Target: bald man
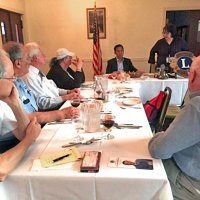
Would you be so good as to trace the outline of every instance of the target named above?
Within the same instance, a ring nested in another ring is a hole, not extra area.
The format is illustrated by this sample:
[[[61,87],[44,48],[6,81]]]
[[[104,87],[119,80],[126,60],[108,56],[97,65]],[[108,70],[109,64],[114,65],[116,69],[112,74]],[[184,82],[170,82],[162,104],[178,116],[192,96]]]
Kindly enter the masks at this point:
[[[149,151],[153,158],[164,159],[163,161],[171,186],[174,199],[189,200],[195,200],[200,199],[200,56],[194,60],[190,69],[189,76],[189,82],[188,86],[190,99],[166,131],[158,133],[150,140],[149,145]]]
[[[30,121],[28,117],[24,111],[22,106],[16,89],[14,85],[11,81],[4,78],[3,77],[8,73],[13,77],[12,63],[4,51],[0,49],[0,181],[4,180],[10,171],[14,169],[23,157],[29,147],[35,140],[39,134],[41,130],[40,126],[37,122],[36,118]],[[5,70],[8,66],[9,70],[6,72]]]

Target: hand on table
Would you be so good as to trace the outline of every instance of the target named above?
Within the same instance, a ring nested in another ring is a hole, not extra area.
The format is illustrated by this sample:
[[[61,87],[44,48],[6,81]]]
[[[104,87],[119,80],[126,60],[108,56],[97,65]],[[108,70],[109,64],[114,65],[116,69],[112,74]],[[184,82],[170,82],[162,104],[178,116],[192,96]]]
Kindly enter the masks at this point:
[[[71,107],[66,107],[68,108],[64,108],[60,110],[63,112],[64,116],[65,119],[78,118],[80,115],[80,109]]]

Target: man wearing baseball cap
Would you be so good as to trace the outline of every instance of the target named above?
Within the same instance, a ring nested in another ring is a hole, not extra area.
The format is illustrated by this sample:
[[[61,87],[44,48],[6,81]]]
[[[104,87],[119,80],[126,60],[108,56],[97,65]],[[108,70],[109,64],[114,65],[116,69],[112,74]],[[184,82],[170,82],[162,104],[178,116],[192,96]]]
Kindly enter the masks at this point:
[[[50,69],[47,75],[47,78],[53,80],[59,88],[66,89],[70,89],[79,88],[82,82],[83,83],[85,80],[85,76],[82,67],[83,67],[83,63],[81,59],[77,57],[75,58],[77,59],[72,59],[72,58],[75,54],[72,52],[71,52],[65,48],[61,48],[56,51],[56,57],[52,58],[50,64]],[[75,67],[75,72],[70,66],[72,63]]]

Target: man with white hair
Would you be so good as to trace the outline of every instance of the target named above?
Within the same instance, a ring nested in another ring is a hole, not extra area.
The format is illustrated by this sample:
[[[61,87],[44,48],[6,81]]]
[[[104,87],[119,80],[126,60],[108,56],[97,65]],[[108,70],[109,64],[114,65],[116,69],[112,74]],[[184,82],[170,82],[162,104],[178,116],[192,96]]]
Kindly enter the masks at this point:
[[[45,57],[41,49],[37,43],[29,43],[25,45],[25,47],[29,56],[31,64],[29,68],[29,73],[25,76],[24,77],[25,82],[27,83],[34,94],[38,106],[40,110],[49,110],[56,109],[59,107],[67,100],[78,98],[82,98],[78,89],[70,90],[61,89],[57,87],[53,80],[48,80],[44,74],[40,71],[43,66],[45,63]]]
[[[149,143],[149,151],[153,158],[164,159],[163,161],[171,186],[173,195],[175,200],[200,200],[200,56],[194,60],[190,69],[189,76],[189,81],[188,86],[190,99],[165,132],[156,133]]]
[[[0,116],[0,181],[4,180],[10,171],[12,171],[20,161],[29,147],[35,140],[38,136],[41,130],[40,126],[37,122],[36,118],[34,118],[30,121],[28,117],[24,111],[20,101],[18,95],[17,91],[14,85],[11,81],[6,79],[12,79],[13,73],[12,63],[4,51],[0,49],[0,111],[1,109]],[[5,70],[8,66],[8,70],[6,72]]]
[[[82,58],[76,57],[76,59],[73,59],[73,56],[76,55],[72,52],[71,52],[65,48],[61,48],[56,51],[56,57],[52,58],[50,62],[50,69],[47,75],[47,78],[53,80],[59,88],[66,89],[70,89],[79,88],[84,81],[85,81],[85,76],[82,67],[83,67],[83,63],[81,59]],[[72,63],[75,67],[75,72],[70,66]]]

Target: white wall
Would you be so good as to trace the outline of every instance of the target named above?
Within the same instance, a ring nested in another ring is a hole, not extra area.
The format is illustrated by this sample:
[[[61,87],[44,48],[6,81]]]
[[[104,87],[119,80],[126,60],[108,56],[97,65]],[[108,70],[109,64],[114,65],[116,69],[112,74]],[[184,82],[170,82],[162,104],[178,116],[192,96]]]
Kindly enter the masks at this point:
[[[110,58],[114,56],[113,51],[113,46],[118,43],[122,43],[125,48],[125,56],[131,58],[136,67],[142,70],[149,71],[148,59],[149,51],[154,43],[161,37],[162,28],[165,23],[165,18],[166,10],[199,9],[200,9],[200,0],[114,0],[96,0],[97,7],[106,7],[106,27],[107,31],[106,35],[106,39],[101,39],[101,47],[103,55],[104,67],[106,67],[106,61]],[[46,54],[47,60],[47,65],[50,58],[54,56],[57,48],[65,47],[74,52],[85,60],[85,70],[87,79],[92,79],[93,74],[92,65],[92,40],[87,38],[86,8],[92,8],[94,5],[94,1],[88,0],[26,0],[23,8],[23,1],[13,1],[3,0],[4,4],[8,3],[8,7],[13,8],[17,7],[18,10],[22,10],[25,14],[23,19],[24,23],[25,42],[34,41],[39,43]],[[48,72],[48,66],[43,70]],[[12,2],[16,2],[17,6]]]

